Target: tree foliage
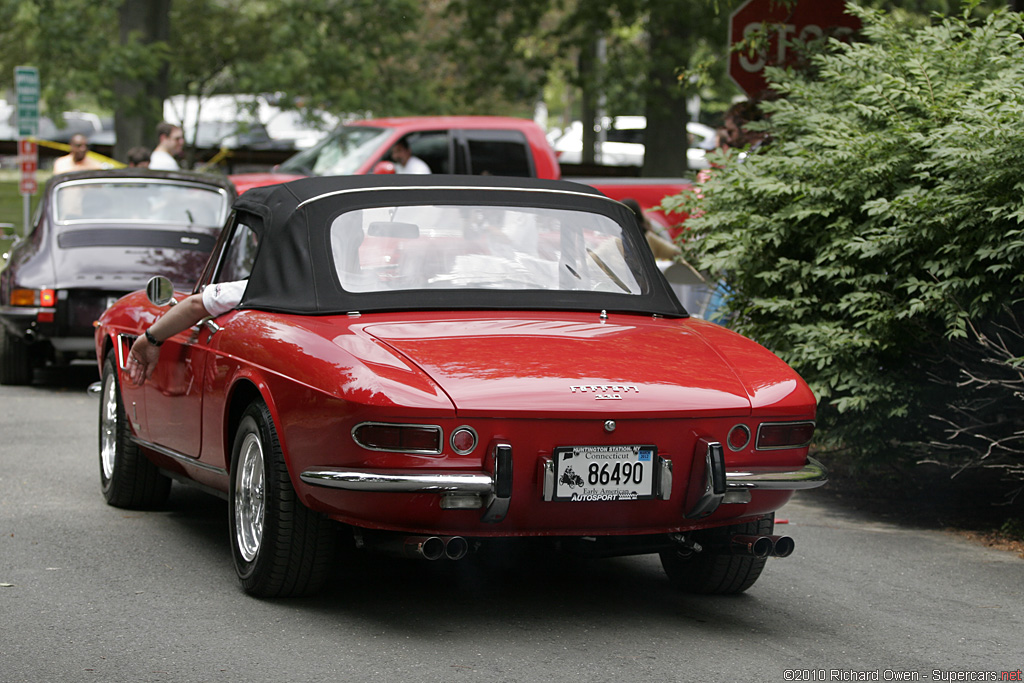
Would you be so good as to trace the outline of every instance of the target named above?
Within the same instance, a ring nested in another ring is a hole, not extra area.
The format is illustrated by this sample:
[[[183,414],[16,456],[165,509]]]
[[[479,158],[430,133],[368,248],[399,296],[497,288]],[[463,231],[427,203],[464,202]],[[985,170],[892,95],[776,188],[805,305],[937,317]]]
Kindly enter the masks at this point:
[[[709,83],[681,77],[708,62],[709,53],[724,48],[729,8],[739,0],[586,0],[495,0],[484,4],[473,0],[450,0],[448,12],[463,28],[451,38],[449,49],[458,56],[464,83],[479,92],[500,92],[505,98],[538,100],[547,82],[552,78],[582,93],[581,103],[573,118],[589,119],[596,113],[598,92],[603,95],[607,115],[647,114],[649,134],[654,140],[645,153],[645,175],[679,176],[686,172],[685,125],[687,121],[686,98]],[[604,60],[596,57],[599,43],[604,48]],[[724,74],[724,60],[717,63],[717,74]],[[733,86],[725,84],[730,96],[736,92]]]
[[[66,105],[68,93],[91,92],[97,102],[109,101],[111,86],[108,69],[116,65],[117,57],[111,54],[111,43],[116,41],[116,34],[99,27],[116,27],[118,0],[20,0],[0,3],[0,84],[12,83],[12,67],[24,64],[39,66],[43,100],[58,110]]]
[[[1020,471],[1024,453],[1024,334],[1024,127],[1022,15],[999,11],[979,20],[968,10],[958,17],[937,17],[930,26],[912,27],[882,12],[851,6],[864,22],[862,43],[831,43],[826,53],[813,57],[813,75],[775,69],[769,76],[780,98],[765,104],[772,141],[739,163],[739,154],[723,159],[696,197],[674,197],[665,203],[698,213],[690,222],[689,254],[706,270],[722,273],[730,293],[726,308],[736,328],[777,352],[804,375],[821,401],[818,429],[824,444],[842,447],[857,455],[889,459],[947,451],[958,465],[1002,463]]]
[[[436,30],[445,3],[423,3],[416,0],[277,0],[268,3],[243,0],[176,0],[159,4],[159,12],[149,20],[160,27],[161,40],[132,30],[121,37],[118,14],[127,0],[13,0],[0,4],[0,87],[11,82],[14,65],[29,64],[39,66],[44,107],[52,112],[66,109],[72,98],[129,117],[146,108],[139,96],[153,98],[155,92],[201,96],[223,93],[279,93],[279,102],[316,105],[336,113],[416,114],[447,113],[459,104],[451,99],[453,62],[432,49],[438,39]],[[145,87],[156,82],[167,83],[163,88]],[[140,87],[117,88],[126,82]],[[423,35],[428,26],[436,33]]]

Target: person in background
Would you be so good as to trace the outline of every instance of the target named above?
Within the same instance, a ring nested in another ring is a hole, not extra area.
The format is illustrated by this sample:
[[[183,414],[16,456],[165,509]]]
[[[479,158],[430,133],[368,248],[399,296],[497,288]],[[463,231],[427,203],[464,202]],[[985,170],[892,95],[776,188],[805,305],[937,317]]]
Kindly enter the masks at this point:
[[[766,131],[760,130],[749,130],[748,123],[766,121],[766,117],[760,106],[760,102],[753,100],[745,100],[733,104],[726,112],[723,119],[726,138],[724,142],[730,148],[734,148],[747,153],[753,152],[768,141],[768,135]]]
[[[57,174],[75,171],[98,170],[104,168],[100,162],[88,156],[88,140],[84,134],[74,134],[69,141],[70,153],[55,160],[52,173]]]
[[[176,158],[180,155],[184,144],[183,129],[168,122],[161,122],[157,127],[158,144],[151,154],[149,168],[156,170],[179,170],[179,165]]]
[[[395,163],[397,173],[402,174],[431,174],[432,172],[429,166],[421,159],[413,155],[407,141],[403,138],[394,144],[391,150],[391,156]]]
[[[138,146],[130,149],[127,153],[127,166],[135,168],[147,168],[150,164],[151,151],[146,147],[142,146]]]

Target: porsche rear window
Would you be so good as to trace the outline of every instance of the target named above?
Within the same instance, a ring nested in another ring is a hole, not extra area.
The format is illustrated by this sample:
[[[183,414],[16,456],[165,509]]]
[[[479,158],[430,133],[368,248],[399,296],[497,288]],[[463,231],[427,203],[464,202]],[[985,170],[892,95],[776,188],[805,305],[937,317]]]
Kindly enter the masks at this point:
[[[65,224],[88,223],[154,223],[201,227],[215,227],[223,224],[229,207],[229,198],[223,190],[193,184],[143,180],[95,181],[68,182],[56,189],[53,206],[55,222]]]
[[[372,292],[421,289],[480,289],[614,292],[642,296],[649,288],[642,266],[634,256],[637,247],[623,234],[621,226],[607,216],[582,211],[516,206],[421,205],[368,208],[342,214],[332,222],[330,233],[333,263],[340,286],[348,292]]]

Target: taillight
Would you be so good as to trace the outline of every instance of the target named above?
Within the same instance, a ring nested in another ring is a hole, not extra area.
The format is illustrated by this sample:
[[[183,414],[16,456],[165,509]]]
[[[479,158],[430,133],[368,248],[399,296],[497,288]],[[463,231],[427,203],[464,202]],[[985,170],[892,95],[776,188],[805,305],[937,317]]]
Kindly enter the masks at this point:
[[[442,450],[442,431],[439,426],[378,423],[361,423],[352,430],[353,439],[362,447],[372,450],[424,454],[440,454]]]
[[[15,289],[11,291],[10,301],[10,305],[17,306],[54,307],[56,304],[56,291],[52,289],[32,290],[34,289]]]
[[[815,425],[814,421],[802,421],[798,422],[787,422],[763,423],[758,427],[755,450],[774,450],[788,448],[797,448],[807,446],[810,442],[813,435]]]

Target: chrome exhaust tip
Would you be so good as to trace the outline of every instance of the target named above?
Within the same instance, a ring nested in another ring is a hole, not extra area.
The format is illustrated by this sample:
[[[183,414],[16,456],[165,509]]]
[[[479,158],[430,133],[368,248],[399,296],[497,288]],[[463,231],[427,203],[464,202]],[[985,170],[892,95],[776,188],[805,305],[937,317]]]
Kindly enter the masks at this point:
[[[767,537],[772,541],[773,547],[772,556],[782,558],[790,556],[795,549],[795,542],[791,537],[787,536],[774,535]]]
[[[405,554],[415,557],[420,557],[432,561],[440,559],[445,553],[446,544],[442,538],[434,536],[424,537],[414,537],[407,537],[404,541],[404,546]]]
[[[772,554],[774,549],[774,545],[771,538],[767,536],[739,535],[734,535],[730,540],[731,551],[736,554],[750,555],[759,558],[766,558]]]
[[[467,555],[469,548],[468,540],[460,536],[444,537],[444,554],[450,560],[459,560]]]

